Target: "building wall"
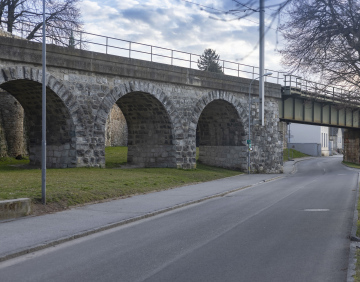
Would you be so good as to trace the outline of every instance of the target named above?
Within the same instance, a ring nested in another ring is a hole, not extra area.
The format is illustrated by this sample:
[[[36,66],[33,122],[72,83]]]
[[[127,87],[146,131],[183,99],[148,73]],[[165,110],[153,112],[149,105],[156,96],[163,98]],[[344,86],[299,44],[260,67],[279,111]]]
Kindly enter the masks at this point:
[[[320,126],[321,140],[321,152],[322,156],[329,156],[330,154],[330,149],[329,151],[330,146],[329,139],[329,129],[328,127]]]
[[[317,144],[321,144],[321,156],[327,156],[331,155],[329,149],[330,146],[329,127],[322,126],[318,126],[303,124],[298,124],[292,123],[290,126],[290,136],[291,134],[290,143],[293,144],[298,144],[297,146],[301,152],[308,154],[306,151],[308,151],[310,147],[314,148],[309,151],[317,152]],[[304,145],[305,144],[313,144],[308,146]],[[314,156],[315,153],[310,154]],[[300,146],[299,144],[304,144]]]
[[[343,129],[339,128],[338,127],[337,138],[336,147],[339,152],[342,152],[344,148],[343,135]]]
[[[291,123],[290,126],[290,133],[292,137],[290,139],[290,143],[321,143],[321,130],[319,126],[308,125],[304,124]]]

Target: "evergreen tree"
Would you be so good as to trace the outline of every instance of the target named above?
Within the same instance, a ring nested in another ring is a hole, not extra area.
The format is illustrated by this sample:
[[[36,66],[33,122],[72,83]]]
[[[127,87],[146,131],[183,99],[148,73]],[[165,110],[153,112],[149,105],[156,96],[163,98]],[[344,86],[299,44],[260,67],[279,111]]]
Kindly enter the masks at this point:
[[[202,54],[198,60],[198,67],[200,70],[218,73],[223,73],[222,68],[219,63],[220,56],[217,53],[216,55],[216,51],[209,48],[207,49],[205,49],[203,54]]]

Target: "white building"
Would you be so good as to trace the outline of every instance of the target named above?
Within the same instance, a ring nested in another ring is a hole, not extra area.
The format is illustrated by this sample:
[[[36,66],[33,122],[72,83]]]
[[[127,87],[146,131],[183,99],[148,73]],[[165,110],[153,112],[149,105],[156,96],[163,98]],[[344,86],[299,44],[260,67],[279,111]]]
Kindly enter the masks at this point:
[[[332,152],[342,153],[344,148],[343,145],[343,133],[344,129],[338,128],[329,128],[330,142],[331,143],[333,144],[332,150],[334,151]]]
[[[329,127],[308,125],[302,124],[291,123],[288,127],[288,134],[290,134],[290,138],[288,140],[288,147],[312,156],[327,156],[332,155],[331,150],[332,143],[330,143],[329,134]]]

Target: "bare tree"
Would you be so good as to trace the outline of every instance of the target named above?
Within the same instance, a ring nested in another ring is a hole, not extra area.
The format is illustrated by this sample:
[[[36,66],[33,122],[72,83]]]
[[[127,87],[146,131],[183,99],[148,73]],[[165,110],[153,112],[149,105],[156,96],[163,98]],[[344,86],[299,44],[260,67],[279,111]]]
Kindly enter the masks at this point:
[[[318,74],[325,83],[330,84],[340,84],[348,87],[349,90],[358,90],[360,81],[360,5],[358,0],[307,0],[303,1],[294,1],[287,9],[288,14],[286,23],[281,26],[281,31],[285,39],[286,47],[280,52],[283,56],[283,63],[291,68],[292,71],[300,71],[305,73]]]
[[[358,90],[360,81],[360,0],[286,0],[273,4],[265,4],[265,13],[271,18],[270,29],[276,20],[279,26],[279,31],[284,38],[285,46],[280,52],[283,57],[282,63],[289,68],[290,72],[295,72],[314,77],[315,74],[326,85],[333,84],[331,85],[339,84],[343,86],[347,86],[349,90]],[[233,0],[237,8],[228,12],[237,15],[239,19],[253,15],[259,11],[259,0]]]
[[[0,0],[0,26],[4,29],[13,34],[15,33],[24,37],[29,40],[41,41],[42,36],[41,31],[43,23],[42,14],[42,0]],[[82,0],[46,0],[46,26],[47,38],[56,44],[65,46],[69,46],[69,42],[74,43],[71,39],[72,34],[76,33],[82,30],[82,23],[80,19],[80,10],[77,5]]]

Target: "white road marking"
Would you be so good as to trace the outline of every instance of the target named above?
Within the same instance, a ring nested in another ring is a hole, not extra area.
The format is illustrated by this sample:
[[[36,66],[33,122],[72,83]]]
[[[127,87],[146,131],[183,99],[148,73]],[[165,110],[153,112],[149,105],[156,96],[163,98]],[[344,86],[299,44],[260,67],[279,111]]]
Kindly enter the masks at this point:
[[[305,209],[304,211],[316,212],[320,212],[329,211],[329,209]]]

